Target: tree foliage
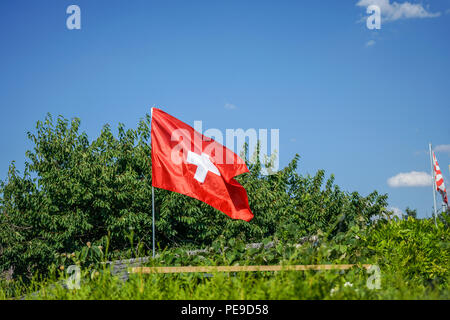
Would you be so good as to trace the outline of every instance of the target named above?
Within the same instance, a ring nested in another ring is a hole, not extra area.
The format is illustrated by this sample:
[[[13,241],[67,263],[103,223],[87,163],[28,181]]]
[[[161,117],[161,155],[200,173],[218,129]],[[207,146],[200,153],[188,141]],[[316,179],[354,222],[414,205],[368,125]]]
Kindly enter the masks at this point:
[[[70,121],[61,116],[55,121],[48,114],[43,122],[38,120],[35,133],[27,133],[35,148],[26,153],[27,158],[23,175],[16,168],[14,162],[10,165],[7,180],[0,185],[0,271],[13,268],[15,275],[30,275],[35,272],[44,273],[64,253],[81,253],[87,242],[93,248],[106,247],[111,254],[132,248],[137,251],[150,249],[152,234],[150,119],[149,115],[140,121],[136,129],[126,129],[119,123],[117,137],[113,134],[109,125],[104,126],[97,139],[90,141],[85,133],[79,133],[80,120],[76,118]],[[270,176],[261,176],[261,161],[247,162],[250,171],[236,178],[247,190],[250,206],[255,216],[251,223],[229,219],[226,215],[199,201],[183,195],[159,189],[155,190],[156,238],[161,248],[189,244],[200,246],[209,245],[220,236],[226,239],[236,238],[244,241],[258,241],[270,237],[294,243],[304,236],[320,233],[330,238],[355,226],[367,226],[375,216],[381,216],[386,212],[387,196],[373,192],[365,198],[356,192],[350,193],[343,191],[335,184],[333,175],[326,180],[324,170],[319,170],[314,176],[298,174],[299,156],[296,156],[285,168]],[[253,159],[260,159],[258,148]]]
[[[415,209],[410,209],[408,206],[405,211],[406,212],[406,216],[409,217],[416,219],[417,217],[417,210]]]

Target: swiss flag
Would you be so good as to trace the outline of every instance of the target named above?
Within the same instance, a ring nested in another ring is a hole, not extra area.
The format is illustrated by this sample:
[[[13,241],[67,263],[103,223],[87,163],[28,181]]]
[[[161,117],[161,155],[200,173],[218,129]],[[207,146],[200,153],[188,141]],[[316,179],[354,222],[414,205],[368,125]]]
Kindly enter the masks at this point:
[[[157,108],[152,108],[151,136],[152,160],[152,186],[180,193],[199,200],[208,204],[234,219],[249,221],[254,217],[250,209],[246,191],[233,177],[249,171],[246,164],[240,157],[227,148],[208,137],[202,135],[186,124]]]

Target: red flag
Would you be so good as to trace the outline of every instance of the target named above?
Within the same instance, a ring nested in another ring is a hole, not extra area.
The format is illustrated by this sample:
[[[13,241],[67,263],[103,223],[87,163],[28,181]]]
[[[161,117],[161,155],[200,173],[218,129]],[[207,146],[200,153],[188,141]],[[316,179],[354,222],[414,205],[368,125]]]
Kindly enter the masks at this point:
[[[249,221],[254,217],[250,209],[246,190],[233,178],[238,175],[249,171],[245,163],[237,154],[208,137],[202,135],[186,124],[157,108],[152,108],[151,138],[152,156],[152,186],[180,193],[199,200],[208,204],[234,219]]]

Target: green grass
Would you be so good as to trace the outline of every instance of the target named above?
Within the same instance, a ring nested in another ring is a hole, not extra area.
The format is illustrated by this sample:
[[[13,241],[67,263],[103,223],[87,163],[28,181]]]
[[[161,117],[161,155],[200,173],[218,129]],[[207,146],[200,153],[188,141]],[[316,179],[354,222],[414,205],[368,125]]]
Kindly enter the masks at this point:
[[[370,275],[363,269],[356,268],[346,271],[306,271],[216,273],[209,277],[199,273],[187,274],[131,274],[129,280],[125,282],[105,271],[92,278],[89,272],[84,272],[80,288],[72,290],[67,289],[57,283],[56,279],[39,282],[35,280],[26,286],[16,284],[15,289],[8,292],[0,288],[0,299],[10,299],[12,291],[17,296],[25,295],[24,299],[43,299],[47,300],[60,299],[76,300],[83,299],[108,300],[112,299],[189,300],[216,300],[305,299],[450,299],[450,293],[447,287],[435,286],[431,283],[425,284],[418,281],[408,281],[394,274],[381,274],[381,284],[380,289],[370,289],[367,285]]]
[[[351,232],[337,236],[319,244],[306,243],[298,247],[279,242],[271,248],[245,249],[244,243],[233,239],[227,242],[218,242],[205,252],[191,256],[185,248],[176,248],[160,251],[157,258],[149,262],[148,266],[225,265],[347,264],[370,264],[380,266],[380,289],[367,286],[374,281],[375,274],[358,267],[343,271],[297,271],[214,273],[209,277],[202,273],[168,274],[130,274],[129,280],[125,282],[110,273],[105,264],[96,263],[82,269],[80,289],[68,290],[61,285],[69,276],[53,265],[49,276],[38,275],[23,283],[19,278],[11,281],[0,280],[0,299],[102,299],[202,300],[322,299],[450,299],[450,274],[448,268],[450,264],[449,234],[447,225],[440,222],[437,229],[431,220],[409,220],[379,224],[366,231],[355,229]],[[79,261],[70,261],[70,264],[83,264]]]

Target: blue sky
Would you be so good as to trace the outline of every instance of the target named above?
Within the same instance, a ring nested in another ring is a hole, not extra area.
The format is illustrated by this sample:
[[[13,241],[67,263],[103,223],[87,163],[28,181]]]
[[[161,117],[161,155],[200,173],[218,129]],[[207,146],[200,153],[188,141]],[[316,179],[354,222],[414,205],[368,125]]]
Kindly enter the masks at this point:
[[[448,187],[450,156],[450,111],[450,0],[397,2],[385,0],[361,1],[162,1],[44,0],[38,1],[6,0],[0,2],[0,151],[0,179],[5,179],[10,161],[15,160],[22,169],[25,151],[31,147],[25,136],[47,112],[82,119],[82,129],[95,139],[104,124],[109,123],[116,128],[119,121],[132,128],[154,105],[162,106],[165,111],[193,126],[194,120],[203,120],[203,128],[273,128],[280,129],[280,165],[285,166],[297,152],[301,156],[299,172],[314,174],[319,168],[335,174],[337,184],[349,191],[356,190],[365,195],[374,190],[389,194],[390,205],[404,210],[407,206],[418,209],[420,218],[432,215],[432,187],[392,187],[386,181],[400,173],[430,172],[428,141],[441,146],[437,156]],[[367,1],[379,5],[382,10],[381,30],[370,30],[365,26]],[[68,30],[66,9],[71,3],[81,7],[81,30]]]

